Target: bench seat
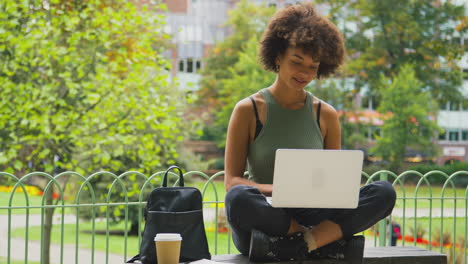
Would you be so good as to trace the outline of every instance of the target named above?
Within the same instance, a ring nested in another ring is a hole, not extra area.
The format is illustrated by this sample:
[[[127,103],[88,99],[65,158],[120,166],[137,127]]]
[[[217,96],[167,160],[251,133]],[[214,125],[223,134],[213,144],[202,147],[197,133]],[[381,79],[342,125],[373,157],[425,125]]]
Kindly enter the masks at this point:
[[[363,264],[446,264],[447,262],[446,255],[440,253],[411,246],[407,246],[403,247],[365,247]],[[213,256],[212,261],[236,264],[246,264],[250,263],[247,257],[239,254],[232,254],[228,255],[219,255]],[[300,262],[301,261],[292,261],[280,262],[291,264],[295,263],[310,264],[343,264],[343,261],[331,260],[312,260]],[[274,264],[279,262],[270,262]]]

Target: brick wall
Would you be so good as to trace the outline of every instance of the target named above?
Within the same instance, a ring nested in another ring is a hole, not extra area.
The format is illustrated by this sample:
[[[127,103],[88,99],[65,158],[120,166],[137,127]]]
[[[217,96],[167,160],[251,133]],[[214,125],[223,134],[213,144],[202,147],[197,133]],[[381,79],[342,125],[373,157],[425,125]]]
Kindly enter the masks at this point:
[[[163,0],[163,2],[167,5],[169,12],[176,13],[187,13],[188,11],[189,0]]]
[[[192,0],[162,0],[162,1],[167,7],[169,12],[174,13],[186,13],[188,12],[188,8],[189,2]],[[152,5],[150,2],[153,0],[131,0],[134,2],[140,7],[145,4],[151,7]]]

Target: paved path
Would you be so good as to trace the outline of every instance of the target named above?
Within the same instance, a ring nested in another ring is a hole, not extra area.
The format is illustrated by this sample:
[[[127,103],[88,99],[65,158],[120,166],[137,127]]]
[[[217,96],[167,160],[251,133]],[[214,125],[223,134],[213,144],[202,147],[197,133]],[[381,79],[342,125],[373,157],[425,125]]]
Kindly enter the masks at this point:
[[[433,208],[432,211],[432,217],[451,217],[455,216],[455,212],[457,217],[465,217],[465,209],[461,208],[457,208],[455,211],[453,208],[444,208],[443,212],[440,208]],[[416,212],[416,217],[429,217],[430,215],[430,210],[427,208],[418,208]],[[415,212],[414,208],[406,208],[405,211],[405,217],[415,217]],[[393,216],[402,217],[403,217],[403,209],[401,208],[395,208],[392,213]]]
[[[8,242],[8,215],[0,215],[0,256],[7,258]],[[20,260],[20,261],[25,259],[25,240],[22,238],[11,238],[11,260]],[[40,242],[36,241],[29,241],[28,246],[28,255],[27,257],[28,261],[40,262]],[[63,254],[63,263],[71,264],[75,263],[75,249],[74,245],[64,245]],[[92,263],[91,258],[92,251],[88,249],[78,249],[79,257],[78,264],[88,264]],[[11,227],[12,229],[26,227],[26,215],[12,215]],[[52,244],[51,247],[51,264],[61,264],[60,252],[61,253],[60,245]],[[94,254],[94,263],[106,263],[106,257],[105,252],[95,251]],[[30,215],[29,222],[29,226],[36,226],[40,225],[41,221],[40,215]],[[123,256],[113,254],[109,254],[109,264],[118,263],[123,263]],[[74,215],[66,215],[64,219],[64,223],[73,223],[77,220]],[[60,218],[54,217],[54,224],[60,224]]]

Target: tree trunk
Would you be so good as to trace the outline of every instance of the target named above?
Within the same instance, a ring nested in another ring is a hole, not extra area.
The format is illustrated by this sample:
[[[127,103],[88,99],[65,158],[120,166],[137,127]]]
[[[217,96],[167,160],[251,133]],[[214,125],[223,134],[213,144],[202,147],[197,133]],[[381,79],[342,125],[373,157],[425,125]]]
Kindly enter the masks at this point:
[[[50,264],[50,251],[51,241],[53,222],[53,217],[55,208],[46,208],[44,213],[43,240],[43,245],[42,260],[41,264]],[[56,185],[53,184],[47,192],[44,191],[44,195],[46,200],[46,205],[57,205],[58,203],[64,197],[60,197],[54,204],[53,195],[55,189],[56,191]],[[64,181],[60,184],[63,192],[65,192],[66,186],[71,176],[67,175],[61,178]],[[54,176],[58,175],[54,172]],[[43,189],[45,191],[45,185]],[[64,210],[64,208],[61,209]]]
[[[53,216],[55,208],[47,208],[46,210],[45,208],[44,222],[43,245],[42,260],[42,264],[50,264],[50,247],[51,243],[52,225]],[[52,195],[53,191],[53,188],[50,188],[48,192],[44,193],[46,201],[46,205],[52,205],[53,203]]]

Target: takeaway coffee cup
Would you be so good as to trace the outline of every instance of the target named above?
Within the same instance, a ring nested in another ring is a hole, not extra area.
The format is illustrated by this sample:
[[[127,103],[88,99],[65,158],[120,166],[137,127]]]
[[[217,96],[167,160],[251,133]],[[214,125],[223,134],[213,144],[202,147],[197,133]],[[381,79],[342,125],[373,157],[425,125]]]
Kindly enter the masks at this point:
[[[154,239],[155,243],[157,258],[158,264],[175,264],[179,263],[180,252],[181,244],[182,237],[177,233],[158,233]]]

